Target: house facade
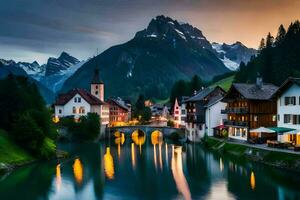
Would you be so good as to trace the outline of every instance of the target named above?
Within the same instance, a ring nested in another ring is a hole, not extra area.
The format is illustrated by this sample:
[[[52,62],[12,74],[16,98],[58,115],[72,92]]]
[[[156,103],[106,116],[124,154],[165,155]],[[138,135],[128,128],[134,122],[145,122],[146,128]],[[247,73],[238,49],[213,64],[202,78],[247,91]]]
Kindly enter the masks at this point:
[[[278,133],[278,141],[283,142],[291,142],[296,145],[300,145],[300,78],[289,78],[281,85],[276,94],[277,100],[277,126],[280,127],[286,128],[286,130],[290,129],[291,130],[284,133]]]
[[[231,87],[226,95],[222,101],[227,103],[227,107],[223,110],[222,109],[222,114],[227,114],[227,119],[224,123],[228,128],[228,136],[229,138],[243,141],[247,141],[251,138],[256,138],[259,136],[254,134],[250,134],[250,129],[261,127],[272,127],[276,126],[276,115],[277,111],[276,100],[273,96],[278,88],[272,84],[264,84],[261,78],[259,76],[255,84],[234,83]]]
[[[107,102],[109,105],[109,125],[112,126],[122,126],[126,124],[131,118],[131,106],[130,106],[127,104],[120,98],[111,98],[107,100]]]
[[[84,89],[77,88],[73,89],[68,92],[64,94],[59,95],[54,104],[55,118],[58,119],[64,117],[70,116],[74,117],[77,121],[81,116],[85,116],[88,113],[97,113],[100,117],[102,125],[107,125],[109,122],[109,104],[103,101],[104,99],[104,86],[103,82],[99,78],[99,71],[95,70],[94,76],[91,83],[91,87],[90,92]]]
[[[227,105],[228,104],[221,101],[223,98],[225,94],[221,94],[216,96],[209,101],[205,107],[206,107],[205,113],[206,131],[207,135],[209,136],[213,136],[214,134],[214,130],[218,127],[222,125],[223,125],[224,121],[227,120],[227,115],[221,113],[221,110],[225,109]]]
[[[178,99],[176,97],[173,109],[173,114],[174,124],[176,128],[180,128],[185,127],[186,123],[187,112],[186,108],[186,104],[185,101],[190,97],[184,96],[183,96]]]
[[[190,98],[186,100],[186,107],[187,111],[186,126],[187,136],[189,141],[197,142],[201,140],[205,135],[207,133],[207,129],[208,119],[213,118],[213,116],[208,115],[212,115],[212,113],[217,112],[215,109],[211,110],[206,114],[206,112],[207,108],[211,108],[212,104],[209,103],[213,101],[213,99],[216,99],[221,96],[223,97],[225,95],[225,91],[221,88],[220,87],[217,87],[213,88],[206,88],[202,90],[200,90],[197,94]],[[212,125],[213,126],[211,122],[209,125],[211,129]],[[218,113],[222,112],[221,111],[220,109]],[[221,114],[218,114],[217,118]],[[219,108],[217,107],[219,106],[215,107],[213,108]]]

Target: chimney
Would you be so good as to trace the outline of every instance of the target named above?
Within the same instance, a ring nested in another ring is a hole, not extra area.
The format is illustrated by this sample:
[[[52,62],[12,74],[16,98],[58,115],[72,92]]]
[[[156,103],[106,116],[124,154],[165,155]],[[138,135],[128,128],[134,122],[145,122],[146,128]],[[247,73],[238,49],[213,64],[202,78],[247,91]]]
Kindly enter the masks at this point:
[[[257,73],[256,84],[257,87],[262,88],[263,84],[263,80],[259,73]]]

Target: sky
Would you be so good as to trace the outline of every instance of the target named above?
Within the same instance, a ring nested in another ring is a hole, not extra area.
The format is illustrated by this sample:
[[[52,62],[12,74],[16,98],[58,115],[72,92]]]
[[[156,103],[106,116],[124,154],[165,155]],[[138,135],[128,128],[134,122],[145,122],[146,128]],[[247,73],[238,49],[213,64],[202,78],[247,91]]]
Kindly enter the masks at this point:
[[[61,52],[65,51],[78,58],[83,60],[95,55],[98,49],[99,53],[114,45],[123,43],[133,38],[136,32],[146,28],[151,19],[162,14],[182,22],[186,22],[200,29],[209,41],[223,43],[232,43],[240,41],[249,47],[257,48],[261,38],[269,32],[275,35],[280,24],[287,26],[293,21],[300,19],[300,0],[295,0],[0,0],[0,58],[21,61],[32,62],[36,60],[41,64],[46,63],[49,56],[58,57]]]

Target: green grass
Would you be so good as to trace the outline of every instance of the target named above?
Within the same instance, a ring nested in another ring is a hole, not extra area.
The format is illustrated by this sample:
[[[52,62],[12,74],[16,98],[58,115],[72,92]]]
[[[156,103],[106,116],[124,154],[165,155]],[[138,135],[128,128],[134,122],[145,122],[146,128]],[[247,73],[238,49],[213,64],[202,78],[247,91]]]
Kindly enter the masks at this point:
[[[170,99],[169,98],[165,99],[159,99],[153,98],[153,102],[159,104],[167,104],[168,103]]]
[[[5,131],[1,130],[0,131],[0,163],[11,164],[20,164],[32,161],[35,159],[24,150],[15,144],[9,137]]]
[[[225,90],[226,91],[228,91],[230,87],[234,80],[234,75],[233,75],[231,76],[230,76],[214,83],[211,85],[209,86],[212,87],[219,86]]]

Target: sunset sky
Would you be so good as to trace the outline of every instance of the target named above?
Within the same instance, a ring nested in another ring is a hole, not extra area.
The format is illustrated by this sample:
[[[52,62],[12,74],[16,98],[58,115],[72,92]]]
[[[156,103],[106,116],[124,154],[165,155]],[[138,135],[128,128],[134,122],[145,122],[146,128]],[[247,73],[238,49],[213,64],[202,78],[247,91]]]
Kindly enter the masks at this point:
[[[239,40],[247,46],[257,48],[260,39],[269,32],[276,34],[278,26],[282,24],[287,25],[291,22],[300,18],[300,0],[253,0],[249,1],[243,0],[123,0],[9,0],[0,0],[0,58],[31,62],[36,60],[42,64],[46,62],[49,56],[58,56],[63,50],[80,59],[85,59],[95,54],[98,47],[99,53],[111,46],[125,42],[132,38],[136,32],[145,28],[151,19],[158,15],[163,14],[183,22],[187,22],[203,31],[209,41],[232,43]]]

